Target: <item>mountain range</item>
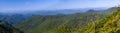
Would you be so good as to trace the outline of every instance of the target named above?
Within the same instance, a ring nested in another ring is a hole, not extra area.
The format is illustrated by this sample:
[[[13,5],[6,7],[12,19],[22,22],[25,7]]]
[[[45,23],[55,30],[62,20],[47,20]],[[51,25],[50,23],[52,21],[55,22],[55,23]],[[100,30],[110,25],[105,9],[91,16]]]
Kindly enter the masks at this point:
[[[100,32],[102,31],[98,29],[100,28],[94,29],[92,29],[96,26],[94,26],[95,22],[97,26],[98,23],[98,25],[102,22],[100,21],[104,21],[107,22],[108,20],[108,25],[107,23],[103,24],[100,25],[103,26],[107,24],[108,26],[109,24],[109,23],[108,19],[109,21],[108,17],[112,19],[113,20],[117,20],[115,19],[113,19],[116,15],[119,15],[119,12],[118,7],[113,7],[108,9],[102,10],[104,9],[100,10],[90,9],[85,12],[80,12],[80,11],[79,9],[75,10],[77,9],[73,10],[71,9],[61,10],[47,11],[32,12],[24,13],[1,13],[0,16],[1,17],[0,20],[4,21],[9,24],[13,26],[14,27],[19,29],[25,33],[75,33],[73,32],[77,33],[81,32],[85,33],[84,32],[86,33],[93,32],[91,33],[96,32]],[[108,16],[110,15],[113,17]],[[102,28],[104,27],[99,27]],[[106,28],[105,26],[104,29]],[[94,31],[97,30],[99,31]],[[118,14],[115,14],[116,13]]]
[[[47,15],[57,15],[57,14],[60,15],[61,14],[62,15],[63,14],[63,15],[67,15],[67,14],[74,14],[74,13],[84,13],[85,11],[89,11],[89,9],[91,9],[91,8],[85,8],[85,9],[41,10],[41,11],[30,11],[30,12],[17,12],[16,14],[15,12],[7,12],[7,13],[4,13],[4,12],[2,13],[2,12],[0,12],[0,16],[1,17],[0,20],[5,21],[8,23],[14,25],[14,24],[27,20],[27,19],[31,18],[32,16],[35,16],[35,15],[43,15],[43,16],[47,16]],[[102,11],[105,10],[103,8],[96,8],[97,10],[95,10],[95,11]],[[94,10],[94,9],[93,10]],[[93,12],[94,12],[94,11]]]
[[[115,8],[112,8],[102,11],[88,10],[88,12],[81,13],[67,14],[68,15],[64,14],[52,15],[42,16],[44,15],[38,15],[34,16],[31,18],[27,20],[22,22],[15,25],[16,28],[18,28],[26,33],[73,33],[74,31],[78,31],[77,30],[86,26],[90,23],[92,23],[96,21],[98,21],[104,18],[104,17],[108,17],[107,16],[112,14],[114,11],[115,10],[117,9]]]

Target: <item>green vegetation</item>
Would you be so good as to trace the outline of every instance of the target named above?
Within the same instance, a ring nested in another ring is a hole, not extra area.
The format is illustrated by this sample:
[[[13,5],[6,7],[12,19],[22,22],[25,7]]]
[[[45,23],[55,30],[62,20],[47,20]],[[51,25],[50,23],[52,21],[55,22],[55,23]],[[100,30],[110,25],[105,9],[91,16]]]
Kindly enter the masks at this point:
[[[85,33],[120,33],[120,8],[117,8],[113,14],[107,17],[106,17],[103,19],[97,22],[93,22],[95,23],[89,25],[85,28],[78,30],[80,31],[74,32],[77,33],[82,33],[80,32]]]
[[[23,32],[15,28],[7,23],[3,22],[0,21],[0,33],[23,33]]]
[[[15,25],[15,27],[20,29],[24,31],[26,33],[41,33],[53,30],[57,28],[60,28],[60,26],[65,26],[71,28],[78,28],[76,29],[82,28],[82,27],[87,25],[87,24],[92,22],[95,21],[96,21],[106,16],[100,13],[95,13],[97,12],[93,13],[95,12],[90,13],[92,12],[87,12],[85,13],[79,13],[67,15],[59,15],[45,16],[41,16],[37,15],[39,16],[34,16],[28,20],[27,20]]]
[[[42,16],[40,15],[34,16],[28,20],[22,22],[15,25],[15,27],[20,29],[21,30],[22,30],[26,33],[114,33],[112,32],[116,33],[117,32],[118,33],[120,31],[119,28],[120,30],[119,25],[120,11],[118,8],[116,11],[116,8],[112,8],[104,11],[98,12],[100,11],[92,11],[90,10],[89,12],[81,13],[72,14],[66,15],[61,15],[63,14],[56,15]],[[115,11],[112,11],[113,9]],[[111,13],[114,12],[113,14]],[[110,9],[111,11],[109,11]],[[111,16],[108,16],[109,15]]]

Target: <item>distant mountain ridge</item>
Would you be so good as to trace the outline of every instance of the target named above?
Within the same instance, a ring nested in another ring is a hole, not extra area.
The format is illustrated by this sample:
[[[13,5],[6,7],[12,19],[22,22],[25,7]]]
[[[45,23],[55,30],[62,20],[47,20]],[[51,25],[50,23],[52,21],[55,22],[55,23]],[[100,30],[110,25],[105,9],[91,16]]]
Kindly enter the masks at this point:
[[[69,29],[73,31],[74,31],[74,29],[72,30],[71,28],[77,28],[75,29],[81,28],[85,26],[89,23],[92,23],[94,21],[98,21],[99,19],[103,19],[102,18],[107,16],[111,14],[108,14],[113,12],[101,11],[87,11],[89,12],[80,13],[70,14],[65,15],[65,14],[51,15],[44,16],[42,15],[38,15],[34,16],[31,18],[27,20],[22,22],[15,25],[15,27],[20,29],[24,31],[26,33],[47,33],[52,32],[53,33],[53,32],[57,33],[60,32],[58,33],[62,32],[60,33],[67,31],[65,30],[63,29]],[[68,31],[70,32],[71,31],[67,30]]]
[[[95,10],[96,11],[102,11],[107,9],[108,8],[101,7],[99,8],[83,8],[71,9],[64,9],[52,10],[35,10],[31,11],[33,10],[24,11],[12,12],[3,12],[3,14],[35,14],[46,15],[50,15],[63,14],[68,14],[81,13],[85,12],[91,9]],[[2,12],[1,11],[1,13],[2,13]]]
[[[31,12],[34,14],[47,15],[51,15],[64,14],[71,14],[78,13],[82,13],[86,12],[91,9],[95,10],[96,11],[103,11],[107,9],[105,8],[87,8],[83,9],[68,9],[56,10],[44,10],[36,12]]]
[[[17,14],[0,14],[0,20],[5,21],[10,24],[13,25],[15,24],[23,21],[26,20],[32,16],[33,15],[29,15]]]
[[[0,16],[1,17],[0,20],[7,21],[9,24],[13,24],[13,25],[17,23],[24,21],[30,18],[28,18],[36,15],[45,15],[46,17],[47,15],[56,15],[59,14],[60,15],[61,14],[61,15],[66,15],[66,14],[74,14],[74,13],[84,13],[85,11],[89,11],[90,8],[86,8],[86,9],[65,9],[65,10],[41,10],[42,11],[18,12],[18,13],[0,13]],[[93,12],[105,11],[103,9],[100,8],[98,8],[99,10],[98,10],[97,11],[93,9],[94,11]],[[110,8],[108,11],[111,10]],[[90,12],[92,12],[90,11]],[[112,8],[113,9],[113,8]],[[83,11],[84,11],[84,12]],[[110,12],[111,12],[111,11]]]

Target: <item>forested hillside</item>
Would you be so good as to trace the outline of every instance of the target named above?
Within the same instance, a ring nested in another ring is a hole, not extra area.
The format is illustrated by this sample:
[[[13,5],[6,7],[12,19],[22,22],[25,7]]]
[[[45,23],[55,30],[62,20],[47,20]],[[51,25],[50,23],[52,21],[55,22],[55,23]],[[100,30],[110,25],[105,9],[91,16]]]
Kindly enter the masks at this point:
[[[112,14],[113,11],[108,11],[110,12],[106,11],[98,11],[90,10],[87,12],[83,13],[79,13],[64,15],[65,14],[52,15],[44,16],[40,15],[34,16],[31,18],[27,20],[22,22],[15,25],[15,27],[20,29],[21,30],[22,30],[26,33],[72,33],[79,30],[79,29],[84,27],[88,25],[86,24],[92,23],[98,21],[103,18],[111,14]]]
[[[11,25],[5,22],[1,21],[0,22],[0,33],[24,33],[18,29],[17,29]]]
[[[0,33],[120,33],[120,0],[0,0]]]
[[[83,28],[76,32],[74,33],[81,33],[79,32],[84,33],[120,33],[120,8],[118,7],[113,14],[107,17],[106,17],[101,20],[100,21],[89,24],[87,27]]]
[[[116,10],[114,10],[114,13],[112,15],[108,16],[99,21],[99,20],[96,21],[95,19],[94,21],[91,21],[91,23],[87,23],[89,25],[85,27],[85,26],[81,28],[77,28],[78,26],[81,26],[81,25],[75,25],[75,23],[72,22],[72,24],[71,23],[61,25],[60,26],[52,30],[44,33],[120,33],[120,30],[119,29],[120,29],[119,24],[120,21],[119,20],[120,19],[120,8],[118,8]],[[96,19],[96,18],[95,18]],[[78,21],[77,21],[78,22]],[[78,24],[79,24],[79,23]],[[77,27],[76,27],[77,26]]]

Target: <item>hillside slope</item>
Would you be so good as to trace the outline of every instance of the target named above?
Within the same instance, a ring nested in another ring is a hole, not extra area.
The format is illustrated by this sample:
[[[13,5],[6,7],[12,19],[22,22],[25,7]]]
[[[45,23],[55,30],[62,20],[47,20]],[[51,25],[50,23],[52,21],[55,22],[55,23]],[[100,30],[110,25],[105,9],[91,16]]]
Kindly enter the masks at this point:
[[[55,15],[47,16],[43,16],[37,15],[39,16],[34,16],[28,20],[24,21],[21,23],[15,25],[15,27],[16,27],[22,30],[26,33],[41,33],[53,30],[53,29],[57,28],[62,25],[66,24],[66,26],[73,27],[79,29],[77,28],[82,28],[82,27],[87,25],[87,24],[92,22],[95,21],[96,21],[104,17],[105,17],[105,15],[94,12],[89,12],[85,13],[80,13],[65,15]]]
[[[118,7],[113,14],[97,22],[89,24],[88,26],[84,28],[79,30],[80,31],[74,32],[77,33],[120,33],[120,7]]]
[[[81,13],[71,14],[65,15],[61,14],[55,15],[41,16],[41,15],[34,16],[31,18],[27,20],[22,22],[15,25],[15,27],[20,29],[24,31],[26,33],[71,33],[75,32],[84,27],[88,25],[86,24],[92,23],[98,21],[104,17],[108,16],[108,15],[112,14],[113,11],[100,11],[102,12],[98,11],[87,11],[89,12]]]
[[[91,23],[88,24],[88,26],[85,27],[82,27],[82,28],[76,28],[76,26],[75,23],[68,23],[68,24],[64,24],[57,27],[58,27],[52,30],[47,32],[44,32],[44,33],[120,33],[120,24],[119,23],[120,23],[120,8],[116,8],[116,10],[114,10],[113,14],[109,16],[108,16],[97,22],[97,21],[94,21]],[[79,25],[76,25],[79,26]],[[78,24],[80,24],[78,23]],[[95,18],[96,19],[96,18]],[[86,19],[87,20],[87,19]]]
[[[17,29],[5,22],[0,21],[0,33],[23,33],[23,32]]]

